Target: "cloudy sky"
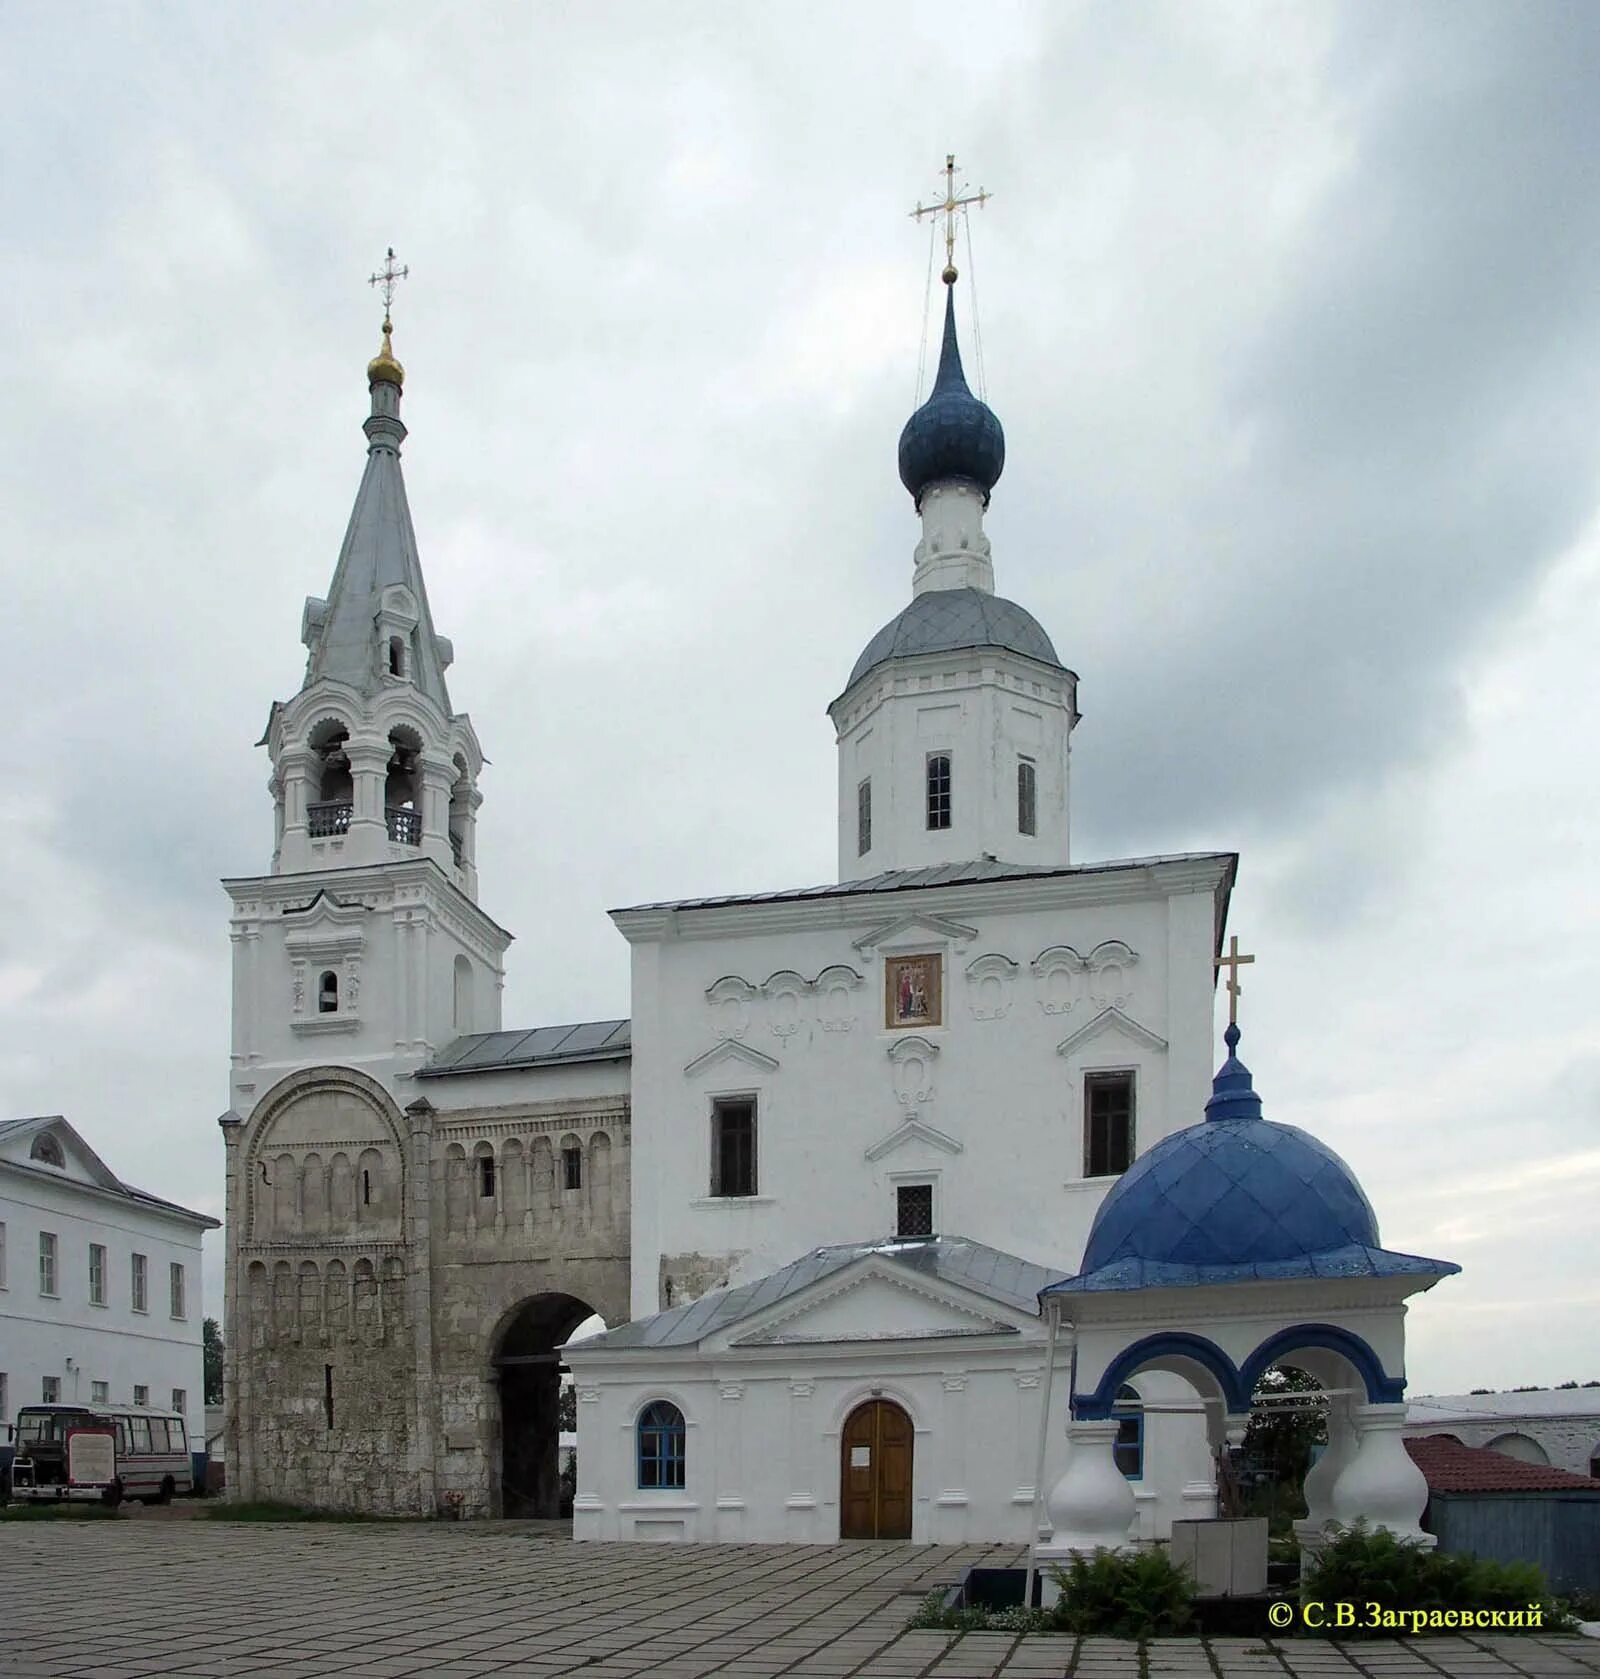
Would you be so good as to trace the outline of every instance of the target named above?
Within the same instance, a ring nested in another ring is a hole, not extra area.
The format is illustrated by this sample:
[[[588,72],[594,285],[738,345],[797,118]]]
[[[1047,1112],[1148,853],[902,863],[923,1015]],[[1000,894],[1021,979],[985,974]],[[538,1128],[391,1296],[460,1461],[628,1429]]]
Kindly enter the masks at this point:
[[[652,897],[812,883],[833,877],[834,749],[825,711],[863,642],[907,599],[916,523],[895,472],[895,438],[915,399],[929,246],[905,211],[935,193],[947,149],[995,196],[972,227],[989,397],[1006,424],[1010,458],[989,519],[1000,589],[1034,611],[1083,681],[1074,766],[1078,858],[1217,846],[1243,852],[1232,925],[1260,958],[1247,977],[1247,1052],[1272,1113],[1324,1135],[1364,1177],[1389,1242],[1466,1266],[1412,1310],[1413,1391],[1600,1377],[1592,1230],[1600,1177],[1595,858],[1600,606],[1600,12],[1593,4],[584,4],[97,5],[0,2],[0,627],[10,727],[0,732],[0,1115],[63,1111],[131,1181],[218,1212],[230,1001],[223,877],[266,868],[273,825],[258,737],[270,702],[299,686],[301,599],[325,592],[363,461],[364,365],[378,343],[369,274],[391,242],[413,271],[396,305],[396,349],[408,367],[406,472],[437,623],[458,649],[450,684],[490,753],[479,839],[484,906],[515,933],[505,1003],[511,1025],[626,1013],[627,951],[603,911]]]

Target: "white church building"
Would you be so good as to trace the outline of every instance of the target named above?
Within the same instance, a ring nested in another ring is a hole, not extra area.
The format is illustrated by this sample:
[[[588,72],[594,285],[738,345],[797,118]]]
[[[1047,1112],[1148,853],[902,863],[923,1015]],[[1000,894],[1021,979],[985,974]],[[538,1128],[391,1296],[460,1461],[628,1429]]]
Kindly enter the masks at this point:
[[[228,1446],[230,1484],[242,1492],[387,1510],[553,1514],[559,1506],[555,1396],[563,1360],[577,1389],[576,1536],[700,1540],[1027,1539],[1046,1515],[1062,1544],[1164,1535],[1176,1517],[1214,1512],[1216,1452],[1241,1436],[1262,1348],[1301,1361],[1336,1392],[1335,1500],[1410,1532],[1426,1493],[1399,1444],[1403,1298],[1454,1268],[1381,1250],[1370,1208],[1336,1156],[1261,1115],[1232,1049],[1213,1088],[1215,979],[1237,859],[1228,851],[1076,863],[1070,850],[1070,766],[1078,680],[1037,621],[997,593],[984,513],[1005,461],[1000,421],[967,387],[957,341],[950,269],[939,375],[900,437],[899,472],[920,519],[906,608],[865,642],[829,709],[838,749],[837,880],[805,889],[640,905],[611,912],[632,953],[630,1017],[575,1026],[500,1030],[505,932],[479,906],[474,839],[483,751],[444,685],[454,649],[434,630],[400,473],[402,373],[389,340],[369,368],[368,464],[328,596],[305,605],[305,684],[268,719],[275,839],[269,872],[228,882],[236,966],[228,1143]],[[608,1332],[567,1341],[593,1311]]]

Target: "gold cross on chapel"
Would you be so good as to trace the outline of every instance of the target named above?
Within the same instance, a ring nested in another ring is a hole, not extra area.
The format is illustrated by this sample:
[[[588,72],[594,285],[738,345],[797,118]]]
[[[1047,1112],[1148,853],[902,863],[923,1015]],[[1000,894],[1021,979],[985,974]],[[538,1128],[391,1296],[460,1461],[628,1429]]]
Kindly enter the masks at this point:
[[[991,195],[981,188],[974,194],[959,196],[955,181],[956,166],[954,154],[947,154],[945,170],[946,188],[944,200],[939,203],[924,205],[919,201],[911,216],[920,222],[924,216],[943,214],[945,218],[945,237],[947,260],[942,277],[946,285],[953,284],[958,275],[953,260],[957,212],[973,204],[982,207]],[[966,183],[962,184],[961,192],[965,192]]]
[[[1229,994],[1229,1025],[1237,1025],[1237,1003],[1242,990],[1238,975],[1239,967],[1255,963],[1254,954],[1239,954],[1237,936],[1231,936],[1227,954],[1214,960],[1214,968],[1220,970],[1225,968],[1229,970],[1226,988]]]
[[[368,284],[380,287],[385,309],[385,332],[390,331],[389,319],[393,296],[397,283],[409,275],[409,265],[396,267],[394,248],[389,247],[386,252],[385,266],[382,270],[369,276]]]

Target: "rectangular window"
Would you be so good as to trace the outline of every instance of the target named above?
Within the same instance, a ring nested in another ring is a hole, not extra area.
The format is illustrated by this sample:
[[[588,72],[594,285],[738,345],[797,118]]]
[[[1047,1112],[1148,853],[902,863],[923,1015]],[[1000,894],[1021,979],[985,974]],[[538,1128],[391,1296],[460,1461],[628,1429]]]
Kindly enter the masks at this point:
[[[740,1197],[756,1195],[756,1102],[751,1098],[717,1099],[713,1102],[711,1144],[711,1194],[715,1197]]]
[[[0,1220],[0,1289],[4,1289],[7,1285],[6,1262],[6,1224]]]
[[[91,1305],[105,1306],[106,1274],[106,1249],[103,1245],[91,1243],[89,1247],[89,1301]]]
[[[1017,774],[1018,832],[1025,835],[1036,835],[1037,829],[1036,766],[1032,761],[1024,758],[1019,761]]]
[[[496,1188],[495,1163],[493,1156],[487,1155],[479,1158],[479,1193],[481,1198],[494,1198]]]
[[[131,1257],[131,1302],[133,1310],[140,1313],[148,1311],[148,1264],[146,1255],[135,1253]]]
[[[57,1235],[49,1232],[41,1232],[39,1238],[39,1292],[42,1296],[53,1297],[58,1294],[58,1276],[57,1272],[58,1246]]]
[[[105,1381],[91,1381],[91,1403],[98,1404],[109,1403],[109,1384]]]
[[[581,1146],[570,1146],[562,1149],[563,1173],[563,1182],[566,1190],[575,1191],[582,1188],[582,1164],[583,1158]]]
[[[904,1240],[932,1236],[934,1232],[933,1207],[933,1185],[929,1183],[898,1185],[896,1191],[896,1236]]]
[[[150,1455],[154,1449],[150,1419],[142,1417],[128,1419],[133,1455]],[[135,1387],[135,1405],[148,1404],[147,1390]],[[141,1392],[145,1393],[145,1399],[138,1398]]]
[[[1111,1419],[1118,1424],[1118,1432],[1113,1444],[1113,1458],[1116,1466],[1128,1480],[1142,1480],[1143,1454],[1143,1413],[1141,1409],[1112,1410]],[[1134,1406],[1139,1404],[1139,1396],[1132,1387],[1125,1385],[1118,1392],[1118,1404]]]
[[[186,1390],[174,1387],[171,1391],[171,1409],[181,1415],[186,1412]]]
[[[147,1385],[135,1384],[133,1388],[133,1405],[146,1408],[149,1404],[149,1390]],[[143,1424],[146,1430],[146,1436],[148,1436],[148,1426]]]
[[[926,763],[926,825],[928,830],[948,830],[951,826],[952,807],[951,760],[949,754],[929,754]]]
[[[1116,1176],[1126,1171],[1133,1158],[1134,1128],[1134,1075],[1130,1072],[1090,1073],[1085,1076],[1085,1128],[1084,1173],[1086,1177]]]
[[[176,1319],[186,1318],[186,1278],[184,1264],[174,1262],[169,1265],[169,1281],[170,1315]]]
[[[42,1403],[49,1405],[58,1404],[60,1400],[60,1377],[52,1376],[43,1376],[41,1387]]]
[[[858,783],[857,796],[858,840],[858,855],[864,856],[870,851],[872,842],[872,812],[871,779],[867,778]]]

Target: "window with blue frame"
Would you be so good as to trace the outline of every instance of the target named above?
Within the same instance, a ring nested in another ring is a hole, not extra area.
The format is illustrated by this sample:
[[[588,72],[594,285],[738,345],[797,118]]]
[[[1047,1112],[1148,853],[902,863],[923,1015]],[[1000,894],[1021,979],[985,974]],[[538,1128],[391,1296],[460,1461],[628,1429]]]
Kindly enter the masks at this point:
[[[669,1401],[655,1401],[645,1408],[638,1421],[638,1484],[641,1489],[683,1488],[685,1484],[685,1423],[681,1411]]]
[[[1144,1415],[1142,1408],[1127,1410],[1112,1409],[1111,1420],[1118,1422],[1118,1432],[1113,1445],[1113,1456],[1117,1467],[1128,1480],[1141,1480],[1143,1471]],[[1117,1399],[1120,1405],[1140,1406],[1140,1397],[1134,1387],[1125,1384],[1119,1390]]]

